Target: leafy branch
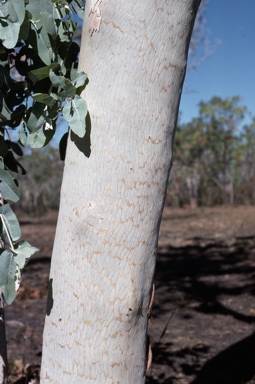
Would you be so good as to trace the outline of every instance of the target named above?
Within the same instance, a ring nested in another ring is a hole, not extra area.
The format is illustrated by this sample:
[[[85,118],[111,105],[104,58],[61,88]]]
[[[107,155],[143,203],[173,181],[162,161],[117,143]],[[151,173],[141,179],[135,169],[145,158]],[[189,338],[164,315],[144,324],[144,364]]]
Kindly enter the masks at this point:
[[[10,247],[2,252],[0,259],[0,287],[8,304],[11,304],[15,298],[21,281],[21,272],[31,256],[38,250],[37,248],[32,246],[27,242],[19,239],[21,234],[19,223],[9,204],[4,204],[0,209],[0,218],[3,240],[9,243]]]
[[[37,249],[31,246],[27,242],[19,241],[20,235],[19,223],[7,201],[17,202],[20,197],[20,192],[16,181],[12,173],[26,174],[25,170],[17,159],[23,155],[22,147],[28,145],[32,148],[41,148],[48,144],[53,137],[57,129],[56,122],[61,114],[68,123],[71,130],[80,137],[86,136],[86,124],[87,106],[85,100],[80,96],[86,85],[87,81],[86,73],[77,73],[79,46],[74,40],[74,36],[77,26],[76,19],[83,16],[83,0],[7,0],[0,4],[0,153],[0,192],[3,198],[3,204],[0,208],[1,238],[11,246],[2,252],[0,259],[0,287],[9,305],[15,297],[19,284],[21,272],[28,259]],[[61,158],[65,157],[62,152]]]

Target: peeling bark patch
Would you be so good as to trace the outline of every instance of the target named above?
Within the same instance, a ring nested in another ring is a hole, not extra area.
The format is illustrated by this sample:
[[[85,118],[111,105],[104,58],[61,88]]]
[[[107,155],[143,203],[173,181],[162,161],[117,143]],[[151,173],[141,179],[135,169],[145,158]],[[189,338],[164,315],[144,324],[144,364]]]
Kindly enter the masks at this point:
[[[92,0],[91,2],[90,11],[88,16],[90,17],[89,29],[88,30],[90,34],[90,36],[92,36],[94,32],[99,32],[100,28],[100,25],[102,20],[101,11],[99,7],[102,1],[103,0]]]

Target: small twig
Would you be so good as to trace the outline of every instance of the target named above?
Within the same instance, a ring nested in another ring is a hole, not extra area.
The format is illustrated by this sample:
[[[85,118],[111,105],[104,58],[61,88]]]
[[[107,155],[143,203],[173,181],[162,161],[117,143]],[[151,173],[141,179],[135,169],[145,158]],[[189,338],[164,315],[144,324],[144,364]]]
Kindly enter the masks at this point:
[[[167,330],[169,324],[177,309],[176,307],[171,314],[163,330],[159,339],[159,341],[161,341],[165,334]]]

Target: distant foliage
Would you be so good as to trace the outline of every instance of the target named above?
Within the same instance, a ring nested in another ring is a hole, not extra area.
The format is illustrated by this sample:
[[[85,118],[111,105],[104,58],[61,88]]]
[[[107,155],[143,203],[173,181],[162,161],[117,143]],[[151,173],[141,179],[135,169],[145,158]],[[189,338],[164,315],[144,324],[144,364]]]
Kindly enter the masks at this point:
[[[44,147],[50,142],[56,131],[58,116],[62,115],[68,123],[73,135],[83,138],[86,132],[86,122],[87,108],[86,103],[80,95],[86,84],[87,78],[86,73],[77,73],[79,46],[73,39],[77,24],[75,20],[83,15],[83,0],[0,0],[0,194],[1,200],[0,209],[1,249],[4,243],[10,245],[0,256],[0,289],[3,293],[8,304],[14,300],[19,284],[21,271],[31,255],[36,249],[28,244],[20,241],[20,232],[18,220],[7,201],[17,202],[20,197],[20,190],[13,173],[22,174],[26,173],[24,166],[25,161],[22,166],[19,160],[23,153],[22,147],[27,145],[35,149]],[[46,197],[45,191],[37,196],[33,189],[22,193],[28,200],[33,199],[32,210],[36,201],[47,206],[46,201],[50,194]],[[62,140],[61,151],[61,158],[65,156],[65,147]]]
[[[53,209],[57,210],[59,208],[60,192],[64,164],[59,157],[59,151],[51,147],[45,147],[47,148],[33,150],[30,154],[24,156],[21,162],[25,169],[30,170],[23,176],[19,175],[17,178],[21,194],[21,197],[17,205],[17,209],[32,216],[44,215],[49,209]]]
[[[230,204],[236,203],[241,204],[255,204],[255,128],[255,116],[249,125],[243,123],[246,117],[248,121],[249,112],[245,106],[241,104],[239,97],[236,96],[228,99],[222,99],[218,97],[214,97],[207,102],[201,102],[199,106],[199,116],[188,123],[178,125],[175,140],[173,169],[171,173],[169,186],[168,203],[174,205],[182,206],[187,204],[192,206],[203,205]]]

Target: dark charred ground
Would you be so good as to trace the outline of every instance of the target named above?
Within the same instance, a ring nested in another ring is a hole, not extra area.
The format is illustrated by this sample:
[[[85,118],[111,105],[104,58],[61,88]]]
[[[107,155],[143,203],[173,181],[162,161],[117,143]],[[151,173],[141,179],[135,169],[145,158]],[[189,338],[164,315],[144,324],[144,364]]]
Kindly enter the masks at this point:
[[[165,209],[160,233],[159,250],[155,281],[156,292],[149,329],[153,355],[152,365],[148,373],[147,384],[255,384],[255,207],[222,207],[198,209]],[[51,212],[43,218],[22,217],[22,227],[23,237],[41,250],[31,260],[24,271],[22,285],[18,297],[10,307],[6,307],[7,336],[10,371],[9,383],[31,383],[36,384],[40,367],[42,334],[45,311],[49,268],[57,214]]]

